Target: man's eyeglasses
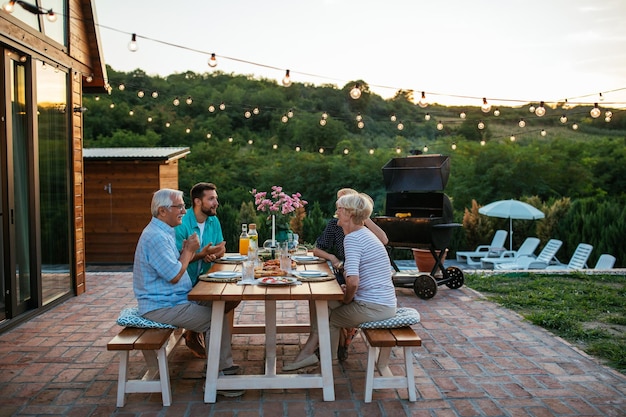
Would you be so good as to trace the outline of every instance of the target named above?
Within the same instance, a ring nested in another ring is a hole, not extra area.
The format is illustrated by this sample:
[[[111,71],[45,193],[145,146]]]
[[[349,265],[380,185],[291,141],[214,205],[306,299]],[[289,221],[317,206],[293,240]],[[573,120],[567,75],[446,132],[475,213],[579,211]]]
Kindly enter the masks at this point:
[[[170,210],[172,208],[178,208],[180,212],[181,211],[185,210],[185,205],[183,204],[179,204],[181,205],[174,205],[170,206]]]

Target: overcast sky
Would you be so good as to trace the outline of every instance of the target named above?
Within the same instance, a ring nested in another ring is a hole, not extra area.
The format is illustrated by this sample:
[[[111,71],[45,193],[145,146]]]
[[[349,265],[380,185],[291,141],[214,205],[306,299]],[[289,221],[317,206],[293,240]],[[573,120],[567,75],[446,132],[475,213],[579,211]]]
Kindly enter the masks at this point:
[[[281,80],[286,69],[290,69],[293,81],[336,84],[340,87],[353,80],[362,79],[377,93],[386,98],[392,96],[398,88],[430,92],[428,99],[443,104],[465,103],[479,105],[476,98],[486,97],[494,103],[501,99],[512,105],[524,102],[553,101],[596,102],[601,92],[605,103],[617,102],[626,107],[626,0],[378,0],[325,0],[315,1],[237,0],[225,1],[205,0],[169,1],[161,0],[95,0],[105,61],[117,71],[129,71],[139,68],[151,75],[166,75],[183,71],[205,72],[213,70],[207,64],[210,53],[217,54],[218,69],[227,73],[246,74]],[[138,35],[138,50],[130,53],[128,46],[132,32]]]

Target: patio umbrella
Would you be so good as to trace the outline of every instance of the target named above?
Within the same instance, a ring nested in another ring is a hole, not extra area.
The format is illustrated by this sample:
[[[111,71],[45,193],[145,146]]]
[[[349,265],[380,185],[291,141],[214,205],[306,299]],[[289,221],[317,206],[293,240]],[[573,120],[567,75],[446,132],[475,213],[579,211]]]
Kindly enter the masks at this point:
[[[511,199],[509,200],[502,200],[494,202],[482,207],[478,210],[480,214],[492,217],[505,218],[509,218],[509,228],[510,248],[512,251],[512,237],[513,233],[512,226],[512,219],[532,220],[544,218],[544,213],[529,204],[517,200]]]

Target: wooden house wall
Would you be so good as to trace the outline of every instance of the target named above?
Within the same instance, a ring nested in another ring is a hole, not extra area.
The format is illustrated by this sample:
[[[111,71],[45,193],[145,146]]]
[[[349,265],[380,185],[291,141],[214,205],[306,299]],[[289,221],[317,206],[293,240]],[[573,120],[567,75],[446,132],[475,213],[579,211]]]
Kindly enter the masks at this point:
[[[161,161],[104,161],[86,160],[85,165],[85,220],[86,262],[91,263],[132,263],[137,241],[143,229],[151,219],[150,205],[153,193],[161,188],[178,188],[178,165],[176,160],[165,163]],[[110,194],[107,188],[110,183]]]

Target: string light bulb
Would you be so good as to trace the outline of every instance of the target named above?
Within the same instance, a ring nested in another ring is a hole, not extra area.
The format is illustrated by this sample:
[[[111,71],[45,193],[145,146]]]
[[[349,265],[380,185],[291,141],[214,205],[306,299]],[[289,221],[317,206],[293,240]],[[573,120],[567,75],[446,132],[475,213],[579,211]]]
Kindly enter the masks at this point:
[[[144,92],[140,90],[141,91],[138,91],[137,95],[139,98],[143,98],[145,94],[144,93]]]
[[[510,137],[510,141],[513,142],[517,141],[516,140],[516,139],[515,135],[511,135]]]
[[[483,121],[482,120],[480,121],[479,122],[477,126],[479,130],[483,130],[485,127],[485,125]]]
[[[253,140],[251,139],[250,139],[246,142],[250,145],[254,144],[253,143]]]
[[[573,131],[574,130],[578,130],[578,124],[574,123],[572,126]]]
[[[212,68],[215,68],[218,64],[215,53],[211,53],[211,55],[208,61],[208,66]]]
[[[421,93],[421,96],[418,102],[418,106],[422,108],[424,108],[428,106],[428,102],[426,98],[425,93],[423,90]]]
[[[154,99],[158,98],[158,94],[159,95],[157,91],[153,91],[151,95],[153,99]]]
[[[486,142],[485,139],[481,139],[480,144],[481,146],[485,146]]]
[[[598,103],[594,103],[594,107],[590,112],[591,117],[594,118],[598,118],[601,114],[601,112],[598,106]]]
[[[212,135],[209,131],[209,133],[207,133],[206,138],[209,139],[213,136]]]
[[[374,150],[373,148],[370,148],[368,152],[370,155],[373,155],[375,151]]]
[[[542,137],[545,137],[547,135],[547,131],[544,129],[542,129],[540,133]]]
[[[363,121],[362,120],[357,123],[357,127],[360,129],[363,129],[365,125]]]
[[[481,106],[481,111],[484,113],[489,113],[491,110],[491,106],[488,102],[486,98],[483,98],[483,103]]]
[[[46,12],[47,16],[48,21],[52,22],[56,22],[57,18],[56,14],[54,13],[52,9],[50,9],[47,13]]]
[[[131,36],[131,41],[128,43],[128,47],[129,51],[134,52],[135,52],[138,50],[138,46],[137,42],[136,35],[134,32]]]
[[[180,102],[179,98],[177,96],[173,101],[173,105],[175,106],[179,106]]]
[[[349,94],[352,99],[356,100],[360,98],[362,93],[360,88],[359,84],[355,84],[355,86],[351,89]]]
[[[290,71],[291,70],[287,69],[285,75],[282,80],[282,82],[283,86],[287,87],[291,86],[292,82],[290,76]]]
[[[529,108],[529,112],[532,113],[534,113],[536,109],[535,106],[531,105]]]
[[[345,155],[347,155],[349,153],[349,149],[348,148],[344,148],[343,153]]]
[[[226,106],[224,102],[223,102],[219,105],[219,109],[223,111],[224,110],[226,109]]]
[[[519,120],[518,125],[520,128],[524,128],[526,125],[526,123],[524,119],[523,118]]]
[[[429,149],[427,145],[424,145],[423,149],[423,153],[427,153]]]
[[[542,101],[541,100],[539,107],[538,106],[535,110],[535,115],[539,117],[541,117],[545,115],[546,114],[546,110],[544,106],[544,102]]]
[[[244,117],[247,119],[249,119],[251,117],[252,113],[248,110],[247,109],[244,113]]]
[[[426,113],[424,117],[426,121],[429,121],[431,118],[430,114],[428,113]]]
[[[7,13],[12,13],[14,9],[15,1],[17,0],[11,0],[6,3],[4,3],[2,7],[4,11],[9,12]]]
[[[390,116],[390,120],[393,122],[394,122],[398,119],[397,118],[395,114],[393,114]]]
[[[357,122],[362,120],[362,117],[360,113],[358,113],[355,118],[355,119]]]
[[[437,124],[436,128],[440,131],[443,130],[444,126],[442,122],[440,120]]]
[[[272,149],[276,150],[278,147],[278,146],[276,143],[272,145]]]
[[[404,129],[404,126],[402,122],[399,122],[397,126],[397,129],[401,131]]]
[[[396,153],[399,154],[402,152],[400,147],[397,147],[396,149]]]
[[[453,150],[456,150],[457,149],[457,145],[456,142],[453,142],[451,146],[452,151]]]
[[[193,102],[192,98],[189,95],[186,100],[186,104],[189,105],[191,105]]]
[[[459,115],[460,118],[462,119],[466,119],[466,114],[465,112],[461,112]]]
[[[208,106],[208,111],[212,113],[215,111],[215,106],[212,104]]]
[[[286,123],[287,123],[289,119],[287,115],[285,113],[281,118],[281,122]]]
[[[325,120],[328,118],[328,115],[325,111],[323,114],[322,112],[321,118]]]
[[[318,150],[319,153],[322,154],[324,153],[324,148],[322,147],[321,146]]]
[[[294,113],[292,109],[291,109],[287,112],[287,116],[290,118],[292,118],[294,115]]]
[[[258,115],[260,113],[260,109],[257,107],[255,107],[252,112],[253,112],[254,115]]]
[[[323,118],[321,119],[320,119],[319,123],[321,126],[325,126],[327,124],[327,120]]]
[[[560,117],[560,121],[562,124],[566,124],[568,119],[566,115],[564,114]]]
[[[500,115],[500,111],[501,110],[498,109],[494,110],[493,115],[497,117],[498,116]]]
[[[300,146],[296,146],[295,149],[296,152],[300,152],[301,151],[301,147]]]

